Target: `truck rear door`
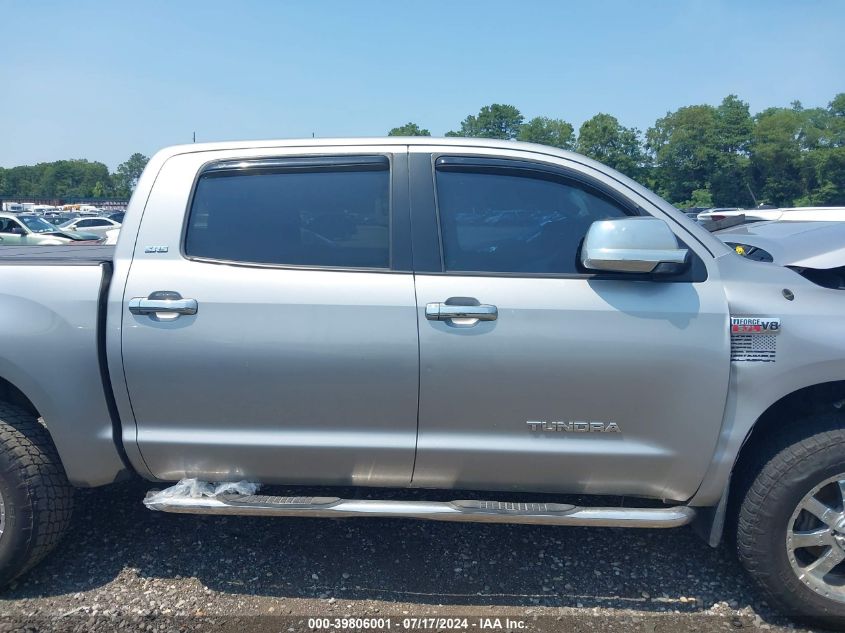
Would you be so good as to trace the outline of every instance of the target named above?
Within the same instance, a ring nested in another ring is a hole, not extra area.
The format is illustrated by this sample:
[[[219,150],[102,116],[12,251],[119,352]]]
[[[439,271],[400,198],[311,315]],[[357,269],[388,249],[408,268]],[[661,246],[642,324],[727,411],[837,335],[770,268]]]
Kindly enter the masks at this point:
[[[416,438],[418,379],[418,346],[407,199],[406,147],[291,148],[248,152],[243,155],[187,154],[170,158],[159,174],[144,213],[124,295],[122,347],[126,382],[137,429],[137,446],[152,475],[170,480],[192,475],[211,480],[250,478],[268,482],[402,486],[410,482]]]

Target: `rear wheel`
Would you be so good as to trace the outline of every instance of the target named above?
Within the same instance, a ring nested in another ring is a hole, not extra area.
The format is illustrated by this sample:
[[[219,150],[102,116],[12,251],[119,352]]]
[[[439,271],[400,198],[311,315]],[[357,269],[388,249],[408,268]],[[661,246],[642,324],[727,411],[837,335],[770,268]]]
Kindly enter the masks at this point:
[[[737,547],[741,562],[760,585],[770,601],[787,615],[825,625],[845,626],[845,431],[841,427],[845,421],[839,413],[814,417],[797,423],[793,426],[809,434],[802,438],[783,438],[770,444],[769,457],[749,481],[740,502],[737,530]]]
[[[30,569],[43,559],[61,539],[69,523],[72,507],[73,493],[50,437],[37,418],[20,407],[0,402],[0,587]]]

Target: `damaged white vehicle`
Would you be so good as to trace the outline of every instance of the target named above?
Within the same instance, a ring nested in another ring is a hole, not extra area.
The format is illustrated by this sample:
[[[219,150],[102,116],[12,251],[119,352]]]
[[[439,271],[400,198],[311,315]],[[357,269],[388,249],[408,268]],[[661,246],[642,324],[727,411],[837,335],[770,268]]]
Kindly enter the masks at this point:
[[[714,209],[698,213],[697,218],[700,222],[717,221],[729,218],[743,218],[746,222],[767,221],[796,222],[818,221],[830,222],[845,221],[845,207],[792,207],[790,208]]]
[[[776,222],[757,222],[733,227],[713,233],[745,258],[757,261],[770,262],[791,268],[814,283],[831,289],[845,289],[845,222],[800,222],[780,221]]]

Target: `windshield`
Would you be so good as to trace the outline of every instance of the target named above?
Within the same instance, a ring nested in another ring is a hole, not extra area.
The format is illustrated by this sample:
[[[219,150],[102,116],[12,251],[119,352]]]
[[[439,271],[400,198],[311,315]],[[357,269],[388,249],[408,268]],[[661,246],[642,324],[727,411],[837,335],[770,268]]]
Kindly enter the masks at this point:
[[[43,233],[56,231],[56,227],[41,218],[37,217],[18,216],[18,219],[31,231],[35,233]]]

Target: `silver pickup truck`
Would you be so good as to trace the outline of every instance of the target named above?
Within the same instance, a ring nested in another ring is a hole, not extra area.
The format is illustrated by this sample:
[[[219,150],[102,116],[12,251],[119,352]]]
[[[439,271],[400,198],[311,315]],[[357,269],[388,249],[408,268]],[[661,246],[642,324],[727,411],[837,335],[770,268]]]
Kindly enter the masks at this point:
[[[744,259],[663,200],[626,177],[582,156],[536,145],[484,140],[391,138],[210,144],[165,148],[150,161],[133,195],[116,247],[20,247],[0,250],[0,583],[24,573],[56,544],[68,524],[74,487],[101,486],[135,474],[159,485],[191,477],[206,482],[246,481],[301,486],[299,497],[244,494],[163,497],[148,505],[169,512],[322,517],[382,516],[461,521],[666,528],[691,524],[715,547],[727,527],[743,563],[772,602],[791,615],[841,625],[845,617],[845,292],[817,285],[791,268]],[[407,489],[383,495],[309,496],[316,485]],[[427,500],[411,489],[461,490],[455,501]],[[587,505],[569,504],[574,493],[608,501]]]

